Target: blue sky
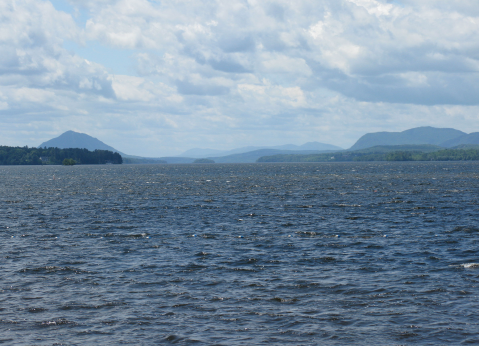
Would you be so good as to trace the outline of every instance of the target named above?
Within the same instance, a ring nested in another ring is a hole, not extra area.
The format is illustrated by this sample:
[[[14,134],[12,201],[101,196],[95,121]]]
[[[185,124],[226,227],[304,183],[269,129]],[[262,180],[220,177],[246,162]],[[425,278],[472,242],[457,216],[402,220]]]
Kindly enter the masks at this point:
[[[379,131],[399,131],[418,126],[453,127],[469,133],[479,131],[479,40],[479,2],[470,0],[400,0],[325,0],[321,1],[251,0],[210,1],[171,0],[160,1],[131,0],[0,0],[0,125],[1,145],[35,146],[68,130],[87,133],[126,153],[147,156],[177,155],[190,148],[230,149],[243,146],[298,144],[314,141],[349,147],[364,133]]]

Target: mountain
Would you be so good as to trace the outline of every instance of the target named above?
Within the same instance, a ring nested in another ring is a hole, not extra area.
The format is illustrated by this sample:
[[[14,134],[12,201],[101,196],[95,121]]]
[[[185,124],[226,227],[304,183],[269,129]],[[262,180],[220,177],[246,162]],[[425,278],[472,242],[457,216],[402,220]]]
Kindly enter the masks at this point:
[[[462,136],[451,139],[446,141],[441,144],[441,146],[449,148],[452,147],[463,145],[475,145],[479,144],[479,132],[473,132],[475,133],[465,134]]]
[[[294,151],[303,150],[325,151],[330,150],[344,150],[341,148],[333,145],[317,142],[309,142],[299,146],[291,144],[282,145],[278,146],[251,146],[243,147],[225,151],[213,149],[194,148],[186,151],[179,156],[182,157],[196,158],[217,157],[222,157],[237,154],[241,154],[251,152],[258,150],[266,149],[283,150],[296,150]]]
[[[317,142],[308,142],[298,147],[296,150],[314,150],[318,151],[337,150],[344,150],[343,148],[333,145]]]
[[[210,159],[218,163],[247,163],[256,162],[260,157],[276,155],[309,155],[344,151],[344,149],[333,145],[317,142],[311,142],[300,145],[289,144],[269,147],[249,146],[226,151],[221,150],[196,148],[188,150],[178,157],[149,158],[127,155],[89,135],[72,131],[67,131],[58,137],[42,143],[39,147],[78,148],[85,148],[91,151],[98,149],[118,152],[124,159],[124,163],[140,163],[147,164],[168,163],[173,164],[192,163],[197,159]],[[479,144],[479,132],[469,134],[450,128],[419,127],[400,132],[385,132],[369,133],[361,137],[348,151],[360,151],[355,154],[380,153],[395,151],[413,151],[430,152],[439,150],[443,148],[471,148]]]
[[[442,144],[468,134],[455,129],[449,128],[419,127],[399,132],[385,132],[369,133],[362,136],[349,150],[357,150],[382,145],[398,145],[421,144],[429,144],[442,146]]]
[[[56,147],[61,149],[72,148],[88,149],[89,151],[93,151],[97,149],[102,150],[108,150],[114,152],[118,152],[121,156],[125,155],[116,149],[89,135],[72,131],[67,131],[59,136],[43,143],[38,148],[51,147]]]
[[[180,157],[195,158],[203,158],[211,156],[220,156],[224,151],[221,150],[211,149],[194,148],[188,150],[181,154],[180,153]]]
[[[298,151],[298,150],[302,151],[307,150],[321,151],[336,150],[345,150],[342,148],[329,144],[317,142],[309,142],[302,145],[297,145],[289,144],[278,146],[271,147],[267,147],[267,149],[288,150],[294,150]]]
[[[259,158],[264,156],[279,155],[286,155],[297,154],[302,155],[315,154],[319,154],[329,152],[334,152],[329,150],[324,151],[308,150],[289,150],[267,149],[260,149],[258,150],[251,151],[244,153],[234,154],[225,156],[217,157],[209,157],[209,159],[213,160],[217,163],[251,163],[256,162]]]
[[[419,152],[423,152],[427,153],[442,150],[445,148],[440,146],[427,144],[410,144],[406,145],[399,145],[377,146],[357,150],[353,151],[345,151],[344,153],[350,152],[357,154],[380,153],[384,153],[395,152],[399,151],[406,152],[412,151]]]

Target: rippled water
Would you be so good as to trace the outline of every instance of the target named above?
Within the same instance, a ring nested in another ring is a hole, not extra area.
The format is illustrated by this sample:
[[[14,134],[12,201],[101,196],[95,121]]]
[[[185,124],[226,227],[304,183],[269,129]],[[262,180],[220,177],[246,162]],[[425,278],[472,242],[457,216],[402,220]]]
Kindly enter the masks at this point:
[[[261,344],[324,345],[416,344],[425,345],[479,343],[479,248],[479,163],[461,163],[402,163],[175,165],[40,167],[0,167],[0,343],[11,345],[85,345],[158,344],[257,345]]]

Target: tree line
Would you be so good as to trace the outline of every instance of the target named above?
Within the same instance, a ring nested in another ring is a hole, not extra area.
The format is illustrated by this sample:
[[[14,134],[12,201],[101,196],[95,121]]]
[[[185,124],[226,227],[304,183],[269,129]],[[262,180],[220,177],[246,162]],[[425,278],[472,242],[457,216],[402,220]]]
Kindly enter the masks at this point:
[[[348,162],[371,161],[466,161],[479,160],[479,149],[445,149],[432,152],[408,151],[400,151],[368,153],[360,152],[336,152],[330,153],[302,155],[298,154],[284,154],[260,157],[256,162]]]
[[[77,164],[105,164],[109,163],[114,164],[120,164],[124,162],[120,154],[105,150],[100,150],[90,151],[86,149],[68,148],[69,149],[51,148],[29,148],[28,146],[22,147],[16,147],[0,146],[0,165],[42,165],[49,164],[58,165],[62,164],[65,159],[72,160]]]

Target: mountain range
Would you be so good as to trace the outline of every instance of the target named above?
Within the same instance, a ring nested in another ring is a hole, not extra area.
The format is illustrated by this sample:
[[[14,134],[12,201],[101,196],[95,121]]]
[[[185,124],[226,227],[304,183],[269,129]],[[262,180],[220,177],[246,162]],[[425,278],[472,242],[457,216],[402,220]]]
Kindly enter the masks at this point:
[[[460,144],[466,144],[461,141],[466,141],[469,135],[461,131],[449,128],[419,127],[399,132],[383,132],[369,133],[362,136],[349,150],[358,150],[380,145],[399,145],[422,144],[426,144],[437,145],[443,147],[451,147]],[[477,143],[466,143],[469,144],[479,144],[478,140]]]
[[[38,147],[79,148],[85,148],[91,151],[98,149],[117,152],[127,159],[125,163],[192,163],[198,158],[207,158],[219,163],[241,163],[254,162],[261,157],[273,155],[294,154],[300,154],[304,155],[343,151],[345,150],[333,145],[317,142],[310,142],[299,146],[291,144],[279,146],[261,147],[249,146],[226,151],[222,150],[196,148],[188,150],[177,157],[147,158],[125,154],[89,135],[72,131],[68,131],[57,137],[43,143]],[[451,128],[437,128],[428,126],[415,128],[399,132],[380,132],[364,134],[349,150],[354,151],[380,146],[428,145],[432,148],[438,149],[472,145],[479,145],[479,132],[467,133]]]
[[[312,151],[343,150],[343,148],[329,144],[322,143],[318,142],[309,142],[302,145],[297,145],[289,144],[278,146],[251,146],[243,147],[226,151],[211,149],[196,148],[188,150],[178,156],[182,157],[199,158],[210,157],[220,157],[250,152],[264,149],[283,150],[303,151],[312,150]]]

